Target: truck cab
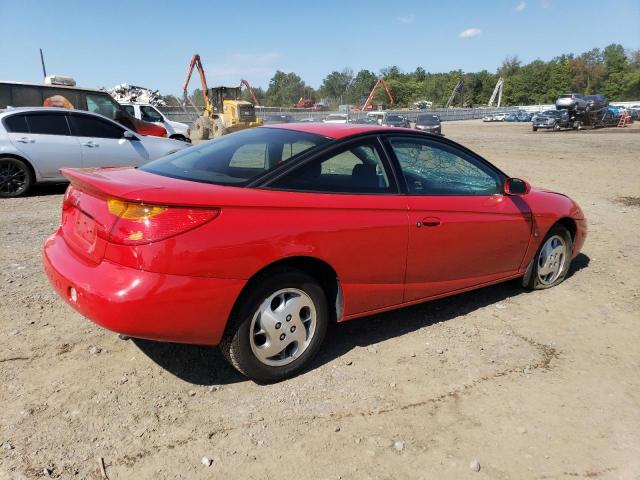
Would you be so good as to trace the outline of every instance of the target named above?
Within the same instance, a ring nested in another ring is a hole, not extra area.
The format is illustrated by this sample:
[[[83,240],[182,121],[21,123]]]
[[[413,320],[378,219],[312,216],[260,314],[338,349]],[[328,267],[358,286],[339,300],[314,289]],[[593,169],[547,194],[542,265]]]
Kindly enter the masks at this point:
[[[191,142],[189,135],[189,127],[187,124],[170,120],[154,106],[149,104],[121,103],[127,113],[137,119],[156,124],[165,128],[167,132],[167,137],[174,139],[187,142]]]

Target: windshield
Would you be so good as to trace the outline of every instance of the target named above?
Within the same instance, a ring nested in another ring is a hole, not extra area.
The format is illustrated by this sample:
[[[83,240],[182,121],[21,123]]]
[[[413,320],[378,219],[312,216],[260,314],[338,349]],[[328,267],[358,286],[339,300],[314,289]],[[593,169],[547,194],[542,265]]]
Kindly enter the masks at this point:
[[[559,111],[555,110],[549,110],[551,111],[547,111],[543,112],[543,115],[550,116],[557,116],[561,114]]]
[[[403,121],[403,117],[396,115],[389,115],[385,117],[385,121],[388,122],[399,122]]]
[[[419,115],[417,118],[417,123],[421,124],[432,125],[436,125],[439,123],[439,119],[437,116],[433,115]]]
[[[141,170],[169,177],[217,184],[242,186],[285,162],[310,149],[328,141],[325,137],[297,131],[275,128],[253,128],[230,134],[209,142],[182,150],[142,166]]]

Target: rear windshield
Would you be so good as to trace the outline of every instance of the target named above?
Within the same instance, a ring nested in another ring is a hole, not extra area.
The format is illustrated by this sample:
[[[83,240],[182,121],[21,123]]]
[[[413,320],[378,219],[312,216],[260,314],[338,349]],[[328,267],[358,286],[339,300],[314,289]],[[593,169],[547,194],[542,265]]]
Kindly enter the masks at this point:
[[[181,150],[173,154],[154,161],[142,166],[141,170],[169,177],[216,184],[242,186],[304,152],[328,141],[325,137],[308,133],[278,128],[253,128],[224,136],[215,140]]]
[[[385,121],[398,122],[403,121],[403,117],[396,115],[389,115],[385,117]]]

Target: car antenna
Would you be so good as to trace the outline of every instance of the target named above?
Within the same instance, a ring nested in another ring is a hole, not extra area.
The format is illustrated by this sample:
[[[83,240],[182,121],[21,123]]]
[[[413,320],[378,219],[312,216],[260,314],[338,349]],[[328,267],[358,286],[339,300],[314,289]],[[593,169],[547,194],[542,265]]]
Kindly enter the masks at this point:
[[[44,78],[46,79],[47,75],[46,70],[43,53],[42,49],[40,47],[40,55],[42,67],[43,73]]]

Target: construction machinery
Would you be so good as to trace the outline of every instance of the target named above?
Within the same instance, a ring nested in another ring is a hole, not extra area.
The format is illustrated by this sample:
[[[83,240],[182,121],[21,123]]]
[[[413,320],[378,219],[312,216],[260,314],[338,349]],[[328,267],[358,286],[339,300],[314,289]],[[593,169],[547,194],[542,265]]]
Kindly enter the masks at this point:
[[[380,78],[376,83],[372,89],[365,103],[361,106],[352,107],[352,111],[369,111],[373,110],[373,101],[376,93],[379,88],[383,87],[386,93],[389,100],[390,105],[393,105],[395,101],[393,96],[390,90],[388,85],[384,79]]]
[[[242,80],[239,86],[220,86],[208,88],[203,66],[199,55],[195,54],[191,59],[183,87],[183,92],[185,104],[188,102],[197,109],[190,100],[188,96],[188,86],[193,70],[197,69],[200,79],[204,105],[204,109],[195,121],[190,132],[191,140],[205,140],[219,137],[225,134],[262,125],[262,119],[256,117],[254,104],[247,101],[241,100],[242,86],[246,87],[253,101],[257,104],[257,100],[250,86],[246,80]]]
[[[450,108],[457,94],[459,94],[460,98],[460,107],[464,107],[464,83],[462,79],[459,79],[454,87],[450,96],[444,108]]]
[[[492,107],[497,98],[497,102],[496,107],[500,107],[502,98],[504,81],[501,76],[497,82],[489,101],[488,106]]]

